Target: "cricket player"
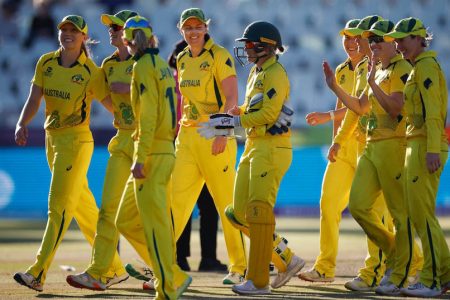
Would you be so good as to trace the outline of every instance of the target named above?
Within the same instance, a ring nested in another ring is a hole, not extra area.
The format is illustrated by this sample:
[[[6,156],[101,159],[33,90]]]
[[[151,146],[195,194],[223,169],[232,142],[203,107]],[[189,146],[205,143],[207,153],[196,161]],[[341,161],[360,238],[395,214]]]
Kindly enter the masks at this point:
[[[136,11],[124,10],[113,15],[103,14],[100,21],[109,28],[110,42],[117,50],[103,61],[102,68],[107,84],[108,91],[112,100],[114,119],[113,126],[117,128],[117,132],[110,142],[108,149],[110,153],[105,176],[101,207],[97,227],[97,231],[94,242],[91,262],[88,267],[83,273],[67,276],[66,281],[71,285],[78,288],[84,288],[96,290],[106,290],[106,279],[104,275],[114,256],[116,247],[114,247],[119,238],[119,234],[114,224],[119,203],[127,180],[130,174],[130,170],[133,160],[133,142],[132,134],[135,129],[135,120],[130,101],[130,84],[134,61],[128,51],[122,40],[123,27],[128,18],[137,16]],[[128,276],[124,268],[119,277],[120,281],[126,280]],[[123,264],[119,260],[117,264]]]
[[[440,180],[440,176],[448,158],[448,142],[445,130],[447,111],[448,92],[445,76],[434,51],[426,50],[433,36],[428,32],[420,19],[410,17],[399,21],[393,30],[384,36],[385,41],[394,41],[403,58],[408,60],[413,64],[413,68],[406,83],[404,91],[407,128],[406,132],[407,144],[405,165],[406,169],[406,196],[410,218],[421,240],[425,260],[419,282],[401,290],[402,295],[417,297],[438,297],[450,288],[450,257],[449,248],[435,213],[436,197]]]
[[[334,282],[339,233],[339,227],[342,211],[347,207],[351,185],[353,181],[357,163],[358,152],[364,148],[365,136],[360,143],[356,129],[348,140],[343,143],[339,152],[335,158],[335,162],[329,162],[325,171],[322,186],[322,193],[320,203],[321,212],[320,223],[320,253],[311,269],[299,274],[299,278],[313,282]],[[357,37],[346,32],[350,29],[355,28],[360,22],[359,18],[348,21],[345,27],[340,32],[343,43],[343,47],[348,56],[347,60],[337,67],[335,73],[336,81],[346,93],[350,94],[355,87],[357,66],[366,57],[366,53],[358,51]],[[361,278],[361,288],[369,287],[377,284],[384,272],[383,252],[368,238],[368,255],[365,262],[365,267],[359,271]],[[323,113],[314,112],[307,115],[306,119],[309,124],[314,126],[329,121],[333,121],[333,140],[347,110],[338,97],[336,103],[336,110]],[[392,222],[390,217],[386,219],[386,223],[392,228]],[[355,285],[355,290],[359,287]]]
[[[243,235],[229,223],[225,216],[225,207],[232,203],[237,147],[235,137],[218,136],[211,140],[207,140],[201,137],[197,131],[199,123],[207,121],[210,114],[227,111],[237,104],[237,83],[236,72],[233,59],[226,49],[216,44],[208,32],[209,21],[202,10],[198,8],[190,8],[182,12],[178,25],[181,34],[188,45],[186,49],[177,56],[177,66],[179,86],[183,101],[183,108],[179,134],[176,140],[176,160],[172,178],[173,195],[172,207],[175,235],[177,241],[183,231],[205,182],[212,196],[221,220],[230,264],[228,274],[223,280],[223,284],[232,284],[242,282],[247,265]]]
[[[116,220],[117,229],[135,248],[145,261],[152,266],[155,278],[156,299],[178,299],[192,281],[191,277],[187,276],[184,284],[179,286],[175,283],[173,266],[175,261],[174,251],[175,247],[171,219],[168,213],[170,203],[167,194],[168,185],[175,160],[173,141],[175,137],[176,123],[175,79],[168,65],[159,55],[157,44],[152,28],[147,20],[139,15],[126,20],[123,39],[130,53],[134,55],[134,62],[131,84],[131,104],[136,120],[136,129],[133,134],[134,144],[134,152],[130,175],[123,194]],[[142,244],[146,244],[147,252],[141,252]]]
[[[247,83],[245,102],[241,107],[235,107],[226,114],[211,115],[210,119],[200,131],[205,138],[229,134],[231,129],[237,127],[245,127],[247,136],[246,145],[239,164],[234,189],[233,205],[227,208],[227,216],[233,225],[250,237],[250,246],[249,263],[245,282],[233,286],[232,290],[236,293],[246,295],[269,294],[269,264],[272,259],[279,270],[278,274],[271,284],[273,288],[281,287],[304,266],[305,262],[288,248],[285,240],[275,233],[275,218],[273,210],[280,183],[292,160],[292,149],[289,127],[293,111],[283,104],[288,102],[290,88],[286,71],[278,61],[278,55],[284,52],[279,31],[272,23],[257,21],[247,26],[242,37],[236,40],[245,43],[245,47],[235,48],[235,56],[243,65],[242,58],[253,64]],[[272,252],[277,252],[278,259],[274,259]]]
[[[387,20],[381,20],[374,23],[369,30],[362,31],[361,36],[369,41],[372,56],[367,78],[367,85],[363,93],[356,99],[347,96],[337,85],[334,79],[330,75],[330,69],[325,65],[324,70],[328,85],[348,108],[360,115],[368,113],[367,128],[367,144],[358,164],[350,195],[349,208],[353,216],[373,242],[380,247],[387,256],[388,260],[387,264],[392,270],[387,281],[376,288],[377,293],[385,295],[399,295],[399,287],[406,285],[412,262],[414,242],[412,229],[408,216],[402,180],[405,148],[405,125],[403,105],[403,91],[404,85],[411,69],[411,65],[396,52],[394,43],[385,43],[382,35],[388,32],[394,27],[393,23]],[[372,208],[377,198],[382,191],[388,208],[393,218],[396,230],[395,236],[379,222],[379,218]]]
[[[49,204],[47,225],[35,263],[24,272],[15,273],[14,279],[21,284],[37,291],[42,291],[49,267],[71,221],[74,217],[87,240],[93,244],[98,216],[98,209],[87,182],[87,173],[94,146],[91,132],[89,128],[91,103],[94,98],[106,101],[108,95],[101,69],[91,60],[85,43],[88,38],[88,27],[84,19],[77,15],[67,15],[58,25],[58,39],[61,47],[56,51],[44,54],[37,63],[29,96],[16,126],[15,139],[17,144],[22,146],[26,144],[28,136],[27,126],[38,111],[42,96],[45,100],[45,109],[46,154],[52,176],[48,200]],[[113,251],[114,265],[108,266],[104,274],[107,282],[121,275],[124,271],[116,252]]]

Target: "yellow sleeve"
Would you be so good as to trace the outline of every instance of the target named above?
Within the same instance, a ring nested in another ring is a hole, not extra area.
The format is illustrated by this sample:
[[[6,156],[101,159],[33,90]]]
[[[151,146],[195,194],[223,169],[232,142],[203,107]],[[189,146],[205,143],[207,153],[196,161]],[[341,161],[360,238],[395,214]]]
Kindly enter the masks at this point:
[[[405,62],[404,64],[400,64],[400,62],[398,68],[395,68],[390,79],[390,92],[391,94],[397,92],[403,93],[405,85],[406,82],[408,78],[412,68],[409,64],[409,63]]]
[[[442,128],[444,125],[442,122],[441,113],[442,101],[439,88],[439,69],[435,66],[428,66],[424,64],[418,65],[417,80],[419,89],[426,112],[425,120],[427,131],[427,152],[434,153],[440,153]]]
[[[45,60],[46,56],[44,55],[42,56],[41,56],[37,63],[35,68],[35,72],[33,77],[31,81],[31,83],[36,85],[40,87],[43,87],[43,64],[46,59]]]
[[[334,139],[334,143],[340,144],[341,145],[347,141],[352,135],[357,127],[358,123],[359,115],[349,109],[347,109],[345,116],[342,122]]]
[[[289,82],[286,73],[279,69],[274,72],[268,72],[264,80],[264,86],[262,106],[258,111],[252,112],[247,114],[241,115],[241,124],[243,128],[248,128],[265,125],[271,125],[275,123],[281,110],[282,106],[289,94]]]
[[[102,69],[95,66],[95,71],[92,76],[91,81],[92,81],[91,86],[93,90],[94,98],[98,100],[99,101],[101,101],[110,94],[110,92],[106,78],[106,75]]]
[[[216,75],[219,82],[221,82],[225,79],[231,76],[236,76],[236,73],[234,61],[229,52],[225,49],[219,49],[221,50],[217,52],[215,56],[215,61]]]
[[[144,163],[151,150],[156,128],[158,100],[158,86],[155,77],[155,69],[147,64],[140,64],[138,61],[133,70],[133,79],[135,80],[138,96],[140,108],[139,115],[137,116],[138,120],[138,129],[139,135],[137,138],[137,148],[135,152],[137,156],[136,162],[140,163]],[[148,57],[144,57],[140,60],[147,58]]]

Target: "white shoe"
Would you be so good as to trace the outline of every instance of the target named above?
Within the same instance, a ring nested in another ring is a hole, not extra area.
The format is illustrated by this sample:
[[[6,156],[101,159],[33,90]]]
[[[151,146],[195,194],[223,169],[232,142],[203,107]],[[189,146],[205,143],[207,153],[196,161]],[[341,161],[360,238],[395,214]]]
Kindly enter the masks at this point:
[[[362,278],[358,276],[349,281],[347,281],[344,285],[345,288],[352,291],[371,291],[373,288],[366,283]]]
[[[32,275],[28,273],[27,273],[17,272],[19,273],[15,273],[13,278],[14,278],[16,282],[27,287],[36,291],[41,292],[43,291],[43,284],[39,281]]]
[[[111,278],[108,278],[106,284],[106,288],[112,287],[111,286],[122,282],[128,279],[129,277],[130,276],[126,273],[123,274],[119,276],[115,275]]]
[[[421,283],[420,282],[412,285],[410,285],[406,288],[401,289],[401,294],[404,295],[414,297],[421,297],[425,298],[438,297],[442,294],[442,291],[436,288],[431,288],[427,287]]]
[[[247,280],[244,282],[239,284],[233,285],[232,290],[234,292],[241,295],[259,295],[270,294],[271,292],[269,286],[267,286],[263,288],[259,288],[255,287],[252,281],[253,280]]]
[[[151,280],[154,275],[151,269],[148,267],[142,264],[142,266],[138,265],[126,264],[125,269],[129,275],[139,280],[147,281]]]
[[[155,285],[154,278],[151,278],[150,280],[143,282],[143,290],[155,290]]]
[[[234,284],[238,284],[244,282],[244,277],[238,273],[234,272],[230,272],[230,273],[226,275],[223,279],[223,284],[228,285]]]
[[[299,273],[298,277],[303,280],[311,282],[332,282],[336,279],[333,277],[326,277],[325,274],[320,274],[317,270],[313,268],[311,270]]]
[[[381,286],[386,285],[390,282],[390,278],[393,270],[391,268],[387,268],[389,269],[386,269],[385,273],[381,280],[380,281],[379,285]]]
[[[375,293],[380,295],[395,296],[401,295],[401,289],[394,284],[390,282],[386,283],[388,284],[378,286],[375,290]]]
[[[279,288],[283,286],[290,280],[292,276],[296,275],[304,266],[305,265],[305,261],[299,257],[295,255],[294,255],[291,260],[291,261],[287,267],[287,270],[284,272],[279,272],[272,282],[270,283],[271,287],[275,289]]]
[[[84,288],[97,291],[102,291],[106,290],[106,285],[99,280],[96,279],[86,272],[81,273],[73,275],[68,275],[66,278],[67,283],[72,286],[76,288]]]

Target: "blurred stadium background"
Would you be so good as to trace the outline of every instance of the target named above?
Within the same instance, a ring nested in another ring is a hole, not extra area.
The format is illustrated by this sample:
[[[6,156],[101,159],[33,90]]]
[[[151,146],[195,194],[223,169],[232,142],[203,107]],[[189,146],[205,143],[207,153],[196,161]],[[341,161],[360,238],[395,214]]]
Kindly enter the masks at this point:
[[[278,214],[306,214],[318,215],[321,183],[326,163],[325,155],[331,138],[331,127],[308,128],[304,120],[306,113],[314,111],[326,111],[333,108],[335,99],[325,86],[321,69],[321,61],[326,58],[334,67],[345,59],[338,33],[348,19],[361,18],[367,15],[378,14],[395,22],[404,17],[413,16],[421,18],[435,36],[430,48],[436,50],[450,85],[450,0],[220,0],[120,0],[116,1],[98,0],[43,0],[39,1],[23,0],[1,0],[0,59],[0,217],[46,218],[47,209],[47,196],[50,177],[45,157],[43,125],[44,117],[44,102],[31,125],[30,145],[25,148],[15,147],[13,137],[15,124],[27,96],[36,61],[42,54],[57,48],[57,34],[56,25],[66,14],[81,14],[87,21],[91,38],[100,42],[93,47],[94,59],[98,64],[115,49],[110,45],[107,31],[100,21],[101,13],[114,13],[122,9],[132,9],[149,18],[160,41],[161,57],[168,57],[174,44],[181,38],[176,26],[181,11],[189,7],[201,7],[211,20],[210,31],[214,40],[232,52],[235,38],[239,37],[248,23],[257,20],[266,20],[272,22],[280,29],[284,43],[290,48],[280,59],[285,66],[291,80],[291,100],[296,112],[294,140],[296,144],[293,163],[282,184],[277,205]],[[89,183],[97,199],[100,199],[105,167],[108,156],[106,144],[114,133],[111,116],[100,105],[93,105],[91,127],[94,133],[96,147],[89,173]],[[450,214],[450,172],[447,166],[442,177],[437,204],[439,214]],[[243,95],[248,69],[237,66],[240,95]]]

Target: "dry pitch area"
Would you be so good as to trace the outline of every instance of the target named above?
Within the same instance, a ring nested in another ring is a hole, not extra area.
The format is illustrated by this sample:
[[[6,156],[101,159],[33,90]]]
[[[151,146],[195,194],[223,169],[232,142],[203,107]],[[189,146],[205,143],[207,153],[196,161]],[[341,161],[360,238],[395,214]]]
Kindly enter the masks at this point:
[[[49,271],[47,281],[44,287],[44,292],[38,293],[17,284],[12,277],[15,271],[24,271],[33,261],[46,224],[38,222],[30,222],[2,220],[0,224],[0,299],[23,299],[40,298],[59,299],[63,298],[77,299],[147,299],[155,295],[141,290],[142,282],[131,278],[125,282],[115,286],[104,292],[97,292],[72,288],[65,281],[65,277],[71,273],[61,269],[59,265],[70,265],[75,267],[77,272],[81,272],[87,264],[90,258],[90,247],[77,229],[70,230],[66,235]],[[356,299],[383,299],[373,293],[358,293],[346,291],[343,286],[344,282],[355,276],[366,255],[366,246],[365,237],[355,222],[349,218],[344,218],[342,222],[340,244],[335,282],[328,284],[309,283],[293,277],[286,287],[273,291],[270,296],[258,297],[265,299],[333,299],[341,298]],[[278,220],[277,228],[289,241],[289,245],[294,249],[296,253],[307,261],[305,269],[311,268],[319,249],[319,220],[314,218],[284,218]],[[232,292],[229,287],[221,284],[222,274],[192,271],[193,283],[182,298],[187,299],[251,299],[256,297],[239,297]],[[194,230],[191,237],[191,256],[189,260],[192,269],[197,270],[200,254],[198,224],[194,222]],[[122,239],[121,252],[124,263],[136,263],[137,256],[132,248]],[[218,234],[218,258],[223,262],[227,262],[223,236]],[[450,242],[450,217],[440,218],[441,224],[445,231],[448,245]],[[450,299],[450,293],[448,293],[440,299]]]

